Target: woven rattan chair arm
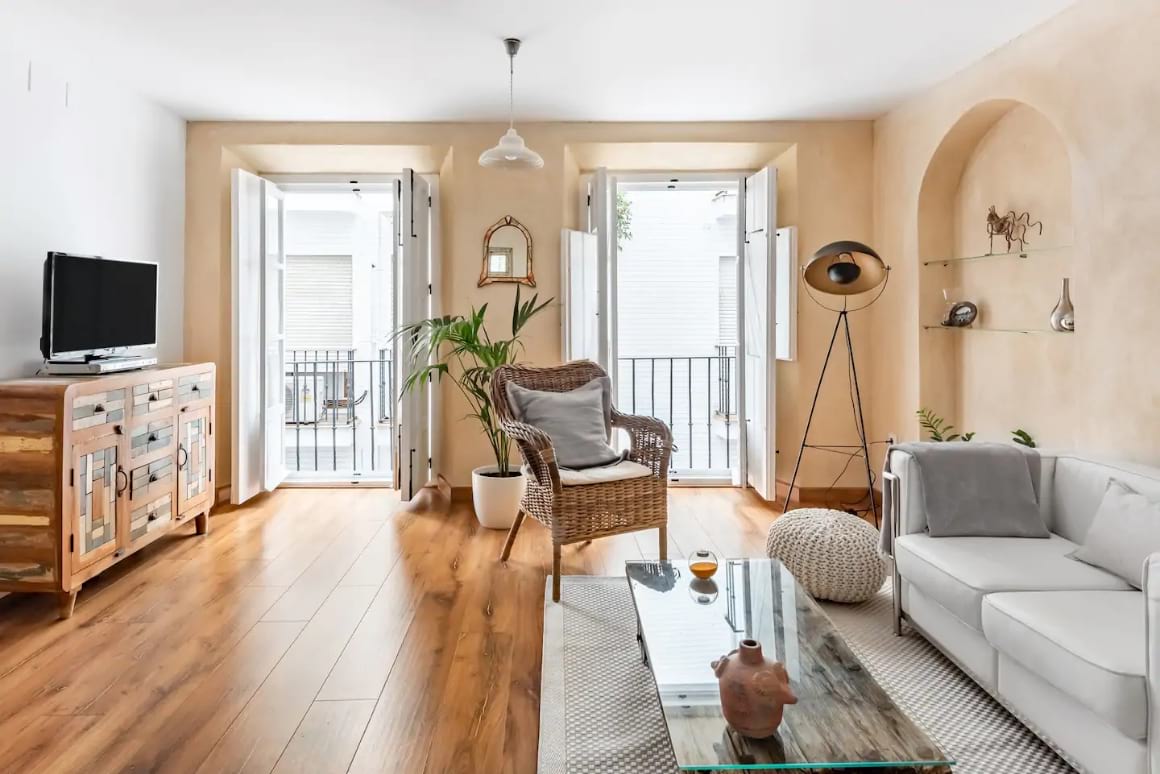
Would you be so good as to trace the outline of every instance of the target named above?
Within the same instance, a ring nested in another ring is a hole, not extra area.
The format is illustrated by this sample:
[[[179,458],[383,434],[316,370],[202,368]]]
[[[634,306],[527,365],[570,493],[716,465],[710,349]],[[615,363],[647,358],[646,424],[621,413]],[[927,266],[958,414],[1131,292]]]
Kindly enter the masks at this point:
[[[558,468],[551,439],[545,432],[529,424],[509,420],[502,423],[502,430],[517,443],[524,461],[540,485],[558,493],[561,488]]]
[[[626,430],[629,434],[631,442],[629,459],[650,467],[657,477],[667,477],[673,442],[670,428],[662,421],[654,417],[624,414],[613,409],[612,416],[612,425]]]

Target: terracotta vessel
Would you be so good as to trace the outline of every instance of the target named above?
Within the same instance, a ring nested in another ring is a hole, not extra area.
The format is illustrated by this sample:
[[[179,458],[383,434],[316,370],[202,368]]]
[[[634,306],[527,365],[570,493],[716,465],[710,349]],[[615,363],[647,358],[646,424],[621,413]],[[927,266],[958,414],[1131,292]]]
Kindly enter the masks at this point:
[[[781,663],[765,659],[759,641],[747,639],[741,642],[739,648],[713,662],[712,666],[718,679],[722,712],[729,725],[744,736],[755,738],[764,738],[775,734],[782,720],[784,705],[797,703],[797,698],[791,690],[786,669]]]

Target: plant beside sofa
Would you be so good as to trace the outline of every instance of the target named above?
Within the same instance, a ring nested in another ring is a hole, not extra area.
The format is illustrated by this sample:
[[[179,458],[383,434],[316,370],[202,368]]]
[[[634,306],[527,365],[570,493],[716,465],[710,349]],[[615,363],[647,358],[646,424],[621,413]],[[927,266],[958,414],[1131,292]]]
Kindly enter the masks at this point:
[[[472,309],[469,315],[450,315],[404,324],[394,334],[404,342],[407,372],[402,391],[421,390],[448,377],[464,397],[469,407],[467,417],[476,421],[487,439],[496,464],[479,467],[472,471],[472,489],[476,515],[486,528],[509,528],[517,515],[524,486],[521,471],[511,469],[510,456],[513,441],[503,432],[494,410],[489,389],[493,372],[500,366],[515,363],[524,350],[520,336],[528,322],[552,302],[552,298],[540,304],[536,295],[524,302],[517,286],[511,317],[511,335],[507,338],[493,338],[485,323],[488,304]]]
[[[973,431],[960,433],[954,432],[955,428],[942,417],[930,409],[924,407],[916,411],[920,425],[927,433],[929,442],[951,442],[955,441],[970,442],[977,434]],[[1016,429],[1011,431],[1013,443],[1030,448],[1037,448],[1037,443],[1031,435],[1024,429]]]

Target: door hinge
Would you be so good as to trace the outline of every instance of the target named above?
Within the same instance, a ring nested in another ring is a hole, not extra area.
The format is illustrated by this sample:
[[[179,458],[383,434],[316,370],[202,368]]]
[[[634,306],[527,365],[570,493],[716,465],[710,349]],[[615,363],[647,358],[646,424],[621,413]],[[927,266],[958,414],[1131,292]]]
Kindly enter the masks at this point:
[[[70,469],[70,473],[69,484],[70,488],[75,486],[75,469]]]
[[[208,432],[211,436],[213,433],[213,423],[211,422],[210,421],[209,426]]]
[[[592,202],[592,198],[590,194],[586,196],[586,206],[591,206]]]
[[[428,196],[427,201],[429,208],[432,206],[433,202],[432,196]]]
[[[75,535],[70,534],[69,539],[69,553],[75,553]]]
[[[212,468],[208,470],[208,479],[211,483],[213,480],[213,472]]]
[[[433,295],[433,288],[432,284],[429,283],[427,287],[429,296]]]

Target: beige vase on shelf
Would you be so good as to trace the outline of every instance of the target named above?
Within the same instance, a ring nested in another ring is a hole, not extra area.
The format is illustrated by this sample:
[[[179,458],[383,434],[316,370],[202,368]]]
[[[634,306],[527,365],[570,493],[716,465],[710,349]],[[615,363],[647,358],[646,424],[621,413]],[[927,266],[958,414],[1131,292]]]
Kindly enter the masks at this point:
[[[785,705],[797,703],[798,699],[791,689],[787,672],[783,664],[764,658],[760,642],[751,639],[741,640],[739,648],[711,663],[718,680],[722,712],[729,725],[742,735],[753,738],[765,738],[773,735],[781,724]]]

